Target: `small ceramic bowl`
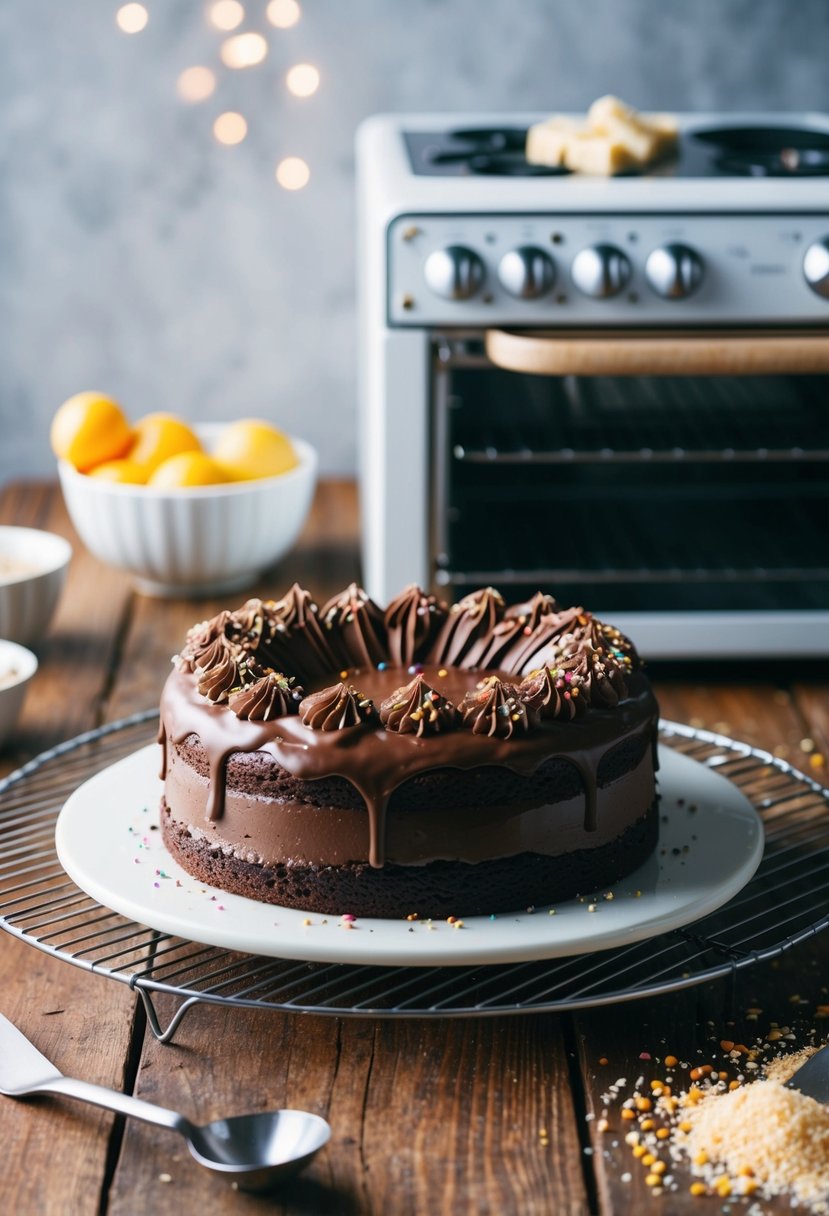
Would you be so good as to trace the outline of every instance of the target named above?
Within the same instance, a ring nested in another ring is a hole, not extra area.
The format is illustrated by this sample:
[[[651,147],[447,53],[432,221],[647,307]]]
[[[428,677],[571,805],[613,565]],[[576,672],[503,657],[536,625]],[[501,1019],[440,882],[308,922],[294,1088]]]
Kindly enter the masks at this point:
[[[252,583],[291,548],[303,526],[313,498],[318,463],[316,450],[304,441],[291,436],[300,464],[280,476],[201,487],[166,490],[140,485],[116,484],[80,474],[70,464],[59,462],[59,475],[68,512],[83,542],[96,557],[131,574],[136,588],[144,594],[166,597],[209,595],[235,591]],[[223,424],[211,424],[194,428],[209,452]]]
[[[37,670],[38,662],[34,654],[28,649],[10,641],[0,640],[0,746],[1,748],[14,729],[25,697],[26,686]]]
[[[72,552],[70,544],[59,535],[31,528],[0,526],[0,638],[26,645],[34,643],[43,637],[51,619],[61,591]]]

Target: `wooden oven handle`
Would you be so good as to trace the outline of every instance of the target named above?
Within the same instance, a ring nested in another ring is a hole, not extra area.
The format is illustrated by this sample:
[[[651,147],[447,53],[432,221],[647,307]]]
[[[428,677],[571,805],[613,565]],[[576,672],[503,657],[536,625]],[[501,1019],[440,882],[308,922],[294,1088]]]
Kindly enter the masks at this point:
[[[829,329],[785,332],[754,330],[715,330],[673,332],[608,330],[600,331],[521,331],[494,329],[486,331],[485,347],[489,359],[499,368],[537,375],[737,375],[819,373],[829,372]]]

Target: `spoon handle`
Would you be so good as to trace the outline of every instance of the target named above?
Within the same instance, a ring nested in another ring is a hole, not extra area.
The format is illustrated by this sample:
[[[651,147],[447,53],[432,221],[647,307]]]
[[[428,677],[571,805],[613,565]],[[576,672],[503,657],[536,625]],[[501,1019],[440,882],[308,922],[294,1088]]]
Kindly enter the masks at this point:
[[[92,1083],[59,1074],[31,1085],[24,1091],[29,1094],[50,1093],[71,1097],[112,1111],[189,1135],[192,1129],[190,1122],[178,1113],[127,1094]]]

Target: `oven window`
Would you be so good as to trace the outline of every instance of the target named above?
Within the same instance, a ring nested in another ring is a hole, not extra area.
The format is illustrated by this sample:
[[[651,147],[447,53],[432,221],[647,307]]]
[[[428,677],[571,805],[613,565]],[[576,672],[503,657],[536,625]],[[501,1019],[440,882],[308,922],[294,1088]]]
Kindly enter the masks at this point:
[[[755,377],[552,378],[500,371],[466,347],[462,358],[435,360],[433,542],[436,582],[462,592],[487,583],[552,591],[561,602],[600,602],[604,611],[815,609],[829,607],[829,380],[816,377]]]

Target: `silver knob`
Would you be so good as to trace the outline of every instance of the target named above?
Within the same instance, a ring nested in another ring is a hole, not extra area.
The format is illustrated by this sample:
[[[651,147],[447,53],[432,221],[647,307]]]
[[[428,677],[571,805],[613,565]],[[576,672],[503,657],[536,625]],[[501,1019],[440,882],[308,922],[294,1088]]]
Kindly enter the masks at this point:
[[[465,300],[474,296],[484,283],[485,269],[482,260],[473,250],[461,245],[452,245],[442,249],[433,251],[426,260],[424,271],[427,284],[434,293],[448,300]]]
[[[613,245],[601,243],[581,250],[573,260],[571,274],[576,287],[585,295],[598,299],[607,298],[617,295],[627,284],[631,276],[631,265],[625,254]]]
[[[806,280],[810,287],[820,296],[829,299],[829,236],[813,243],[806,250],[803,261],[803,269]]]
[[[647,258],[645,271],[648,282],[656,293],[666,299],[684,299],[691,295],[701,283],[703,275],[703,262],[694,250],[684,244],[670,243],[653,250]]]
[[[537,299],[549,291],[555,280],[555,266],[551,257],[545,251],[533,246],[522,246],[507,252],[500,261],[498,273],[501,284],[510,295],[524,299]]]

